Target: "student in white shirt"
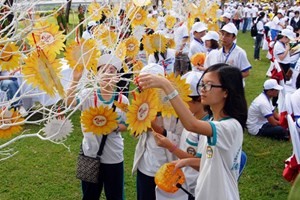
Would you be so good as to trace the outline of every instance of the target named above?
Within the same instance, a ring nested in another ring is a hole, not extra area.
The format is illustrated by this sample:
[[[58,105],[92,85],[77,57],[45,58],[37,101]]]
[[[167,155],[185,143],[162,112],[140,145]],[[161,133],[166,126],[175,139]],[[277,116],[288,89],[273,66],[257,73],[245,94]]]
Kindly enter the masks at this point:
[[[91,39],[95,38],[94,37],[93,32],[95,28],[97,25],[98,24],[94,21],[90,21],[89,23],[88,21],[87,29],[83,32],[82,37],[82,38],[86,40]]]
[[[272,26],[270,31],[271,35],[271,39],[274,41],[275,41],[278,34],[281,30],[285,28],[285,24],[280,21],[284,16],[285,12],[281,9],[280,8],[277,12],[276,16],[272,19]]]
[[[203,38],[204,42],[205,40],[205,45],[207,49],[207,52],[203,67],[206,69],[207,68],[217,63],[217,59],[216,58],[219,54],[219,35],[217,32],[213,31],[209,31]]]
[[[280,126],[279,119],[279,114],[275,110],[272,104],[272,98],[278,96],[279,91],[283,89],[283,87],[279,85],[275,79],[269,79],[264,82],[264,91],[258,96],[254,99],[250,106],[248,111],[247,126],[248,131],[251,135],[255,135],[259,136],[268,137],[275,139],[284,140],[288,140],[288,134],[287,130]]]
[[[261,42],[263,41],[264,33],[264,25],[263,20],[265,16],[265,13],[263,12],[261,12],[258,17],[257,21],[255,22],[257,29],[257,34],[255,38],[255,42],[254,55],[254,59],[257,60],[255,61],[260,60],[260,52]]]
[[[243,139],[243,129],[246,125],[247,113],[247,108],[241,72],[236,68],[223,63],[219,63],[208,68],[204,73],[198,85],[198,90],[201,96],[201,103],[208,107],[209,111],[212,115],[213,120],[209,122],[196,119],[184,104],[178,93],[169,81],[163,77],[149,74],[143,74],[139,76],[139,84],[142,89],[153,88],[162,88],[168,96],[169,100],[177,113],[183,125],[187,130],[207,137],[207,142],[200,151],[203,155],[200,163],[198,158],[190,158],[177,161],[176,167],[190,166],[195,167],[198,171],[200,166],[199,174],[195,191],[196,200],[205,199],[228,199],[232,200],[239,199],[239,194],[237,181],[239,172]]]
[[[108,134],[107,137],[100,160],[101,160],[99,182],[97,183],[92,183],[84,181],[81,181],[83,197],[84,200],[96,199],[100,198],[103,187],[105,192],[106,199],[124,199],[124,162],[123,151],[124,147],[123,140],[120,133],[127,130],[125,123],[126,119],[126,113],[116,107],[115,111],[118,115],[118,124],[115,130]],[[75,94],[78,83],[82,76],[82,72],[74,70],[73,75],[73,81],[67,92],[66,104],[69,106],[75,107],[80,104],[79,110],[85,111],[93,107],[106,106],[110,108],[113,107],[114,100],[118,101],[122,100],[122,103],[129,104],[128,99],[123,95],[115,93],[117,80],[115,80],[117,73],[122,68],[122,63],[120,59],[111,54],[105,54],[99,57],[97,71],[99,71],[96,77],[99,77],[99,88],[87,88],[83,90],[78,94]],[[83,136],[82,147],[82,151],[85,156],[96,158],[99,147],[103,138],[103,135],[97,135],[91,132],[85,132],[85,128],[81,125]]]

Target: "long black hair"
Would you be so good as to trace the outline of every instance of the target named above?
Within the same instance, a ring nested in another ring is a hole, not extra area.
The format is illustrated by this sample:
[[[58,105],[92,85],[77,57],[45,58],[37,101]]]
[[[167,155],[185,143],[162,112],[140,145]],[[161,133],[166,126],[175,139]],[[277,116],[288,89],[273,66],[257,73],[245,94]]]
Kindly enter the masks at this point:
[[[241,125],[244,129],[246,127],[247,113],[247,103],[245,98],[245,94],[243,84],[243,78],[240,70],[236,67],[234,67],[224,63],[220,63],[213,65],[206,69],[203,74],[200,80],[199,79],[198,87],[204,75],[209,72],[214,72],[218,74],[219,80],[222,86],[223,90],[227,90],[227,98],[226,98],[223,110],[224,114],[225,114],[237,120]],[[212,115],[212,111],[210,109],[207,105],[208,114]]]

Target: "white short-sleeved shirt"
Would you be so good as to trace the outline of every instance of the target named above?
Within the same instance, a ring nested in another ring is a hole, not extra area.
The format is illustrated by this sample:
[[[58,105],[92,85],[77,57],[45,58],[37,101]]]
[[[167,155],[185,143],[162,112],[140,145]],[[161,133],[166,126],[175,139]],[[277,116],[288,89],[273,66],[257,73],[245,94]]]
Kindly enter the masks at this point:
[[[261,19],[260,21],[258,21],[256,25],[258,32],[258,34],[263,34],[264,32],[264,25]]]
[[[229,53],[225,54],[223,48],[219,49],[219,53],[217,58],[216,59],[218,63],[226,63],[233,66],[238,68],[243,72],[250,70],[252,67],[248,60],[246,52],[241,48],[235,44],[232,47],[232,48]]]
[[[199,53],[206,53],[207,51],[206,46],[205,48],[205,43],[202,41],[200,41],[195,38],[194,38],[190,44],[189,53],[188,55],[190,59],[194,54]]]
[[[213,132],[213,136],[207,138],[207,143],[201,147],[202,156],[200,164],[200,170],[195,191],[196,200],[210,199],[235,200],[239,199],[238,183],[237,182],[239,174],[243,137],[243,129],[239,122],[235,119],[231,118],[227,118],[220,121],[214,121],[210,122]]]
[[[208,68],[208,67],[218,63],[217,59],[216,59],[218,55],[219,57],[219,49],[212,49],[212,50],[207,52],[204,64],[203,66],[206,68]]]
[[[182,40],[189,37],[189,34],[187,26],[184,24],[182,24],[182,25],[174,29],[174,39],[176,46],[176,50],[177,52],[180,48],[182,43]],[[186,44],[182,51],[182,53],[186,53],[187,54],[189,50],[188,44]]]
[[[292,94],[291,95],[291,99],[290,97],[291,101],[292,109],[294,116],[296,119],[299,118],[300,118],[300,88],[298,89]]]
[[[176,51],[173,49],[167,49],[167,52],[165,60],[159,53],[159,60],[157,64],[158,64],[164,67],[166,74],[170,74],[170,73],[174,72],[175,55]],[[156,63],[156,61],[154,55],[155,54],[150,54],[148,60],[148,64],[152,63]]]
[[[285,50],[286,52],[285,45],[286,44],[281,43],[283,42],[277,41],[274,46],[273,50],[274,52],[274,56],[276,60],[280,63],[286,64],[290,63],[290,53],[288,52],[285,58],[282,60],[279,59],[279,55],[284,54]]]
[[[264,124],[268,122],[267,118],[273,115],[274,108],[272,104],[271,99],[268,98],[264,92],[262,93],[254,99],[250,106],[248,110],[247,127],[249,133],[253,135],[257,135],[259,131],[259,130],[262,126]]]
[[[123,155],[123,151],[124,147],[123,140],[120,133],[116,132],[113,132],[108,135],[102,154],[100,158],[102,163],[109,164],[114,164],[122,162],[124,160]],[[96,157],[99,149],[102,138],[102,135],[96,135],[91,132],[84,132],[84,128],[81,123],[81,127],[84,137],[82,143],[82,148],[85,155],[91,157]],[[87,110],[92,107],[95,107],[95,97],[93,89],[84,89],[77,97],[77,103],[81,103],[80,110],[83,111]],[[99,88],[97,91],[97,106],[101,106],[101,105],[105,106],[112,107],[116,94],[113,95],[110,101],[106,101],[102,98]],[[118,123],[122,123],[125,124],[126,118],[126,114],[117,107],[115,111],[118,115]],[[122,103],[129,104],[129,102],[126,96],[123,95],[118,97],[122,99]]]
[[[281,23],[280,18],[279,20],[278,16],[275,16],[272,21],[273,22],[272,25],[271,29],[277,30],[281,31],[279,30],[282,30],[282,28],[279,24]]]

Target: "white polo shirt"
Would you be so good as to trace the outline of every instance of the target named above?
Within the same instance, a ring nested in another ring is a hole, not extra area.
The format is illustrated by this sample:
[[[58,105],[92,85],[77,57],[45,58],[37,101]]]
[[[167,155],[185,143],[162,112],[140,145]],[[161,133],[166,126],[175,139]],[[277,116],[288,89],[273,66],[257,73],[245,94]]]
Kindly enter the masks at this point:
[[[235,119],[231,118],[227,118],[220,121],[214,121],[210,122],[213,132],[213,136],[207,138],[207,143],[201,147],[202,158],[200,164],[200,170],[195,191],[195,200],[204,200],[208,199],[217,200],[221,199],[228,200],[235,200],[239,199],[239,193],[237,180],[238,180],[241,156],[243,137],[243,129],[239,122]]]
[[[273,50],[274,52],[274,56],[276,60],[280,63],[287,64],[291,62],[290,57],[290,53],[288,52],[285,58],[282,60],[279,59],[279,55],[285,54],[283,53],[286,51],[285,46],[285,44],[279,41],[277,41],[274,46]]]
[[[261,93],[261,94],[254,99],[250,106],[248,110],[247,127],[249,133],[253,135],[257,135],[259,131],[259,130],[264,124],[268,122],[267,118],[273,115],[274,108],[272,104],[271,99],[268,98],[264,92]]]
[[[189,53],[188,55],[190,59],[194,54],[199,53],[206,53],[207,51],[206,46],[205,48],[205,43],[202,41],[198,40],[195,38],[194,37],[191,43],[190,44]]]
[[[119,132],[113,132],[108,134],[107,138],[102,154],[100,158],[102,163],[109,164],[114,164],[122,162],[124,160],[123,155],[123,151],[124,147],[123,140]],[[85,155],[91,157],[96,157],[99,149],[102,138],[102,135],[96,135],[91,132],[84,132],[84,128],[81,123],[81,127],[83,134],[82,148]],[[95,97],[93,89],[84,89],[77,97],[77,102],[82,103],[79,108],[82,112],[92,107],[95,107]],[[102,98],[99,88],[97,91],[97,106],[101,106],[101,105],[105,106],[112,107],[114,101],[115,95],[113,95],[110,101],[106,101]],[[126,119],[126,114],[117,107],[115,111],[118,115],[118,123],[125,123]],[[126,96],[122,95],[122,103],[129,104],[129,102]],[[119,99],[121,98],[119,95]]]
[[[290,97],[293,112],[294,116],[296,119],[299,118],[300,118],[300,88],[298,89],[292,94],[291,95],[291,99]]]
[[[184,24],[182,24],[182,25],[174,29],[174,39],[176,46],[176,50],[177,52],[180,48],[182,43],[182,40],[189,37],[189,34],[187,26]],[[186,44],[183,49],[182,53],[186,53],[186,55],[189,51],[189,49],[188,44]]]
[[[273,22],[272,25],[271,29],[277,30],[281,31],[279,30],[282,30],[282,28],[279,24],[281,23],[280,18],[279,20],[278,16],[275,16],[272,21]]]
[[[219,49],[214,49],[212,50],[207,52],[204,64],[204,67],[207,68],[213,65],[218,63],[217,59],[216,59],[219,55]]]

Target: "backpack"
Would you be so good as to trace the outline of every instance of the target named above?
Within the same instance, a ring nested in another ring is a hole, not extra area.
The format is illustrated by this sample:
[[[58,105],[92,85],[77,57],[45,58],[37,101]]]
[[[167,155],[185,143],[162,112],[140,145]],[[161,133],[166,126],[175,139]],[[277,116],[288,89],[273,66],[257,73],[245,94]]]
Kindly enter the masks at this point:
[[[258,23],[254,23],[251,28],[251,33],[250,31],[251,37],[256,37],[258,33],[257,27],[256,24]]]

